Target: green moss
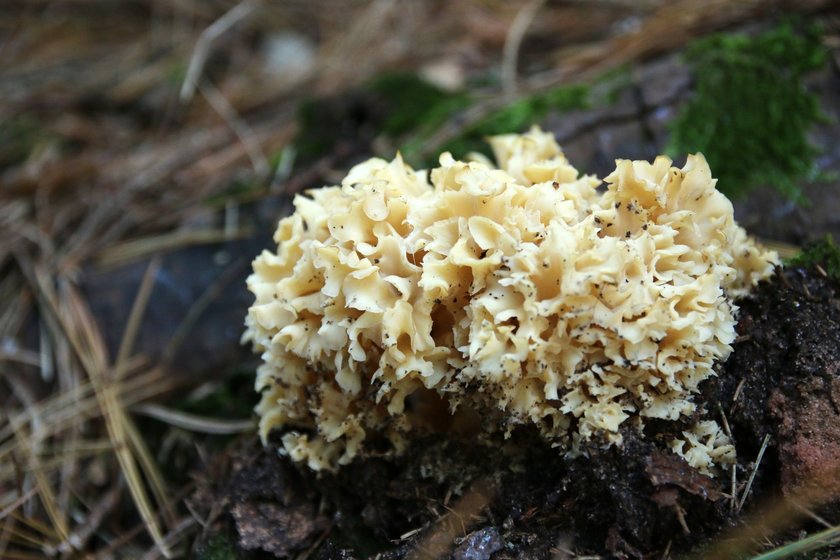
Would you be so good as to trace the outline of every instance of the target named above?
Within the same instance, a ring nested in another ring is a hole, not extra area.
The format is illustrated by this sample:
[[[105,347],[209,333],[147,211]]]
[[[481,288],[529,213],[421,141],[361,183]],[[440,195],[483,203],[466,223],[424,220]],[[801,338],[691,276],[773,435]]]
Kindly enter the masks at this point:
[[[304,100],[298,107],[296,119],[299,124],[299,129],[295,141],[295,148],[298,154],[304,159],[314,159],[330,152],[333,148],[338,139],[335,129],[329,121],[325,121],[324,117],[325,101],[313,98]]]
[[[379,128],[379,132],[394,138],[413,131],[442,124],[451,113],[468,105],[469,99],[465,94],[444,91],[415,75],[396,73],[394,74],[384,74],[373,80],[367,87],[368,91],[376,94],[384,105],[387,115]]]
[[[248,418],[252,412],[255,401],[253,390],[254,369],[244,367],[237,367],[229,371],[213,386],[213,390],[203,394],[197,398],[188,398],[182,399],[175,403],[175,408],[188,413],[221,418]]]
[[[830,277],[835,279],[840,280],[840,248],[831,236],[829,234],[821,240],[808,246],[799,254],[785,262],[785,266],[792,266],[811,267],[818,265],[822,267]]]
[[[577,85],[552,89],[547,92],[520,99],[490,114],[441,146],[438,152],[450,151],[457,160],[472,152],[476,152],[491,155],[490,148],[486,141],[487,136],[516,132],[522,132],[543,120],[553,111],[562,112],[584,108],[589,105],[590,90],[588,86]],[[416,167],[431,167],[437,165],[437,154],[424,154],[429,138],[451,119],[457,119],[460,112],[474,101],[462,98],[459,103],[439,108],[434,114],[435,118],[426,120],[418,131],[401,144],[400,150],[405,160]]]
[[[341,137],[352,142],[369,142],[373,136],[383,136],[391,140],[399,139],[404,135],[441,126],[449,116],[468,105],[470,101],[466,94],[446,92],[415,75],[402,73],[391,73],[378,76],[358,90],[333,99],[312,99],[304,101],[298,109],[299,134],[295,142],[298,155],[304,159],[312,159],[331,153]]]
[[[196,548],[195,555],[196,560],[227,560],[240,558],[236,548],[232,540],[227,536],[219,533]]]
[[[4,120],[0,119],[0,170],[16,165],[27,159],[38,144],[54,140],[53,135],[46,130],[43,123],[34,116],[26,113],[19,113],[11,116]]]
[[[626,64],[605,72],[596,80],[593,89],[592,96],[594,105],[603,106],[609,106],[617,103],[621,95],[629,88],[634,87],[634,82],[632,66]]]
[[[552,111],[563,112],[589,107],[589,86],[575,85],[553,89],[547,92],[518,100],[503,108],[490,114],[482,120],[466,130],[459,136],[446,143],[440,151],[450,151],[455,158],[462,158],[472,151],[491,155],[490,149],[486,141],[487,136],[517,132],[522,132],[544,120]]]
[[[416,167],[428,167],[436,164],[438,156],[425,154],[429,139],[452,119],[457,119],[463,112],[476,102],[476,98],[465,93],[444,91],[413,74],[385,74],[371,81],[356,95],[371,114],[353,115],[344,110],[335,110],[336,100],[310,100],[301,105],[298,116],[301,131],[296,141],[299,156],[310,158],[329,153],[334,147],[343,127],[352,128],[361,124],[375,127],[377,136],[384,137],[390,146],[398,146],[405,160]],[[567,86],[518,100],[490,114],[435,151],[451,151],[455,157],[462,157],[472,151],[490,153],[485,138],[490,135],[523,131],[542,120],[552,111],[567,111],[588,106],[589,88],[585,86]],[[366,123],[354,123],[352,119],[360,117]]]
[[[698,40],[689,47],[685,56],[694,69],[696,89],[693,97],[672,124],[672,134],[668,152],[675,156],[702,151],[719,180],[718,187],[729,196],[741,195],[758,186],[770,185],[798,202],[805,201],[798,184],[816,177],[814,161],[817,150],[807,139],[808,130],[823,118],[817,97],[808,92],[803,82],[803,75],[824,65],[826,55],[815,28],[799,31],[786,24],[754,37],[741,34],[719,35]]]

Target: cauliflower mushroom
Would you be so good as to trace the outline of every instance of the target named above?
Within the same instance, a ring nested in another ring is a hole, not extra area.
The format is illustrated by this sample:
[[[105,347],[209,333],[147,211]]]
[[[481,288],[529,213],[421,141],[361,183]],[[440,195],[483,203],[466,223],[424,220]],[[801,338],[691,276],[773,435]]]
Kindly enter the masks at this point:
[[[262,356],[256,387],[263,395],[257,410],[263,439],[274,429],[282,430],[283,452],[316,470],[333,469],[376,447],[378,453],[400,454],[413,434],[432,422],[419,407],[406,406],[407,399],[429,397],[445,404],[453,414],[463,409],[481,412],[485,429],[509,431],[517,425],[532,424],[553,444],[574,455],[586,439],[621,444],[621,427],[631,419],[637,427],[647,418],[677,420],[696,411],[692,396],[733,348],[736,300],[771,273],[779,257],[755,244],[734,221],[731,203],[718,191],[703,155],[692,155],[680,170],[664,155],[650,162],[619,160],[602,194],[596,177],[582,176],[569,164],[552,135],[535,128],[525,134],[490,138],[498,167],[477,161],[458,161],[446,152],[431,172],[413,170],[401,160],[371,159],[354,167],[340,185],[316,189],[295,197],[295,214],[280,221],[274,239],[278,247],[257,257],[247,284],[256,298],[247,315],[245,337]],[[685,432],[686,441],[674,440],[670,448],[706,473],[735,458],[729,441],[710,419]]]

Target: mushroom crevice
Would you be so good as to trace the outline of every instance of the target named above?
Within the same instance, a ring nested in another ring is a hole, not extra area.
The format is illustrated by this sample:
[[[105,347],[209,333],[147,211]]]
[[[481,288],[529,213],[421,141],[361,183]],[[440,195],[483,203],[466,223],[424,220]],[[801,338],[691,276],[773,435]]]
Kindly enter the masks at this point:
[[[737,300],[772,273],[779,256],[755,244],[734,221],[732,204],[716,187],[703,155],[691,155],[681,170],[663,155],[652,162],[620,160],[601,191],[596,177],[580,175],[567,161],[552,135],[535,128],[523,135],[504,135],[490,138],[498,169],[482,158],[463,163],[446,152],[431,172],[413,170],[401,160],[372,159],[353,167],[341,185],[312,190],[295,198],[295,214],[280,221],[274,239],[278,247],[257,257],[247,285],[256,298],[247,316],[245,337],[262,357],[256,386],[263,396],[257,408],[262,438],[280,428],[284,453],[316,470],[336,468],[363,454],[399,454],[415,434],[440,426],[444,415],[455,425],[460,416],[481,415],[481,430],[509,432],[518,425],[531,424],[563,452],[576,454],[587,439],[620,446],[624,429],[640,429],[647,418],[674,420],[696,413],[692,396],[732,350]],[[702,420],[670,448],[708,475],[734,460],[734,447],[712,420]]]

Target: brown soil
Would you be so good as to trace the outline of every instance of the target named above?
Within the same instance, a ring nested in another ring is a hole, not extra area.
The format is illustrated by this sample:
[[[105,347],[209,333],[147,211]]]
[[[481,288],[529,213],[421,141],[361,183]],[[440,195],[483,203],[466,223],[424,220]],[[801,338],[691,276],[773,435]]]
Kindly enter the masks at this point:
[[[222,460],[218,466],[230,474],[215,473],[194,498],[194,506],[212,512],[211,524],[194,549],[196,557],[209,557],[221,534],[231,538],[242,557],[279,557],[304,551],[319,559],[378,557],[384,559],[447,557],[462,559],[561,558],[577,554],[598,554],[619,558],[660,557],[706,546],[726,530],[748,523],[736,510],[746,491],[744,514],[782,493],[794,495],[815,477],[836,481],[840,458],[840,414],[837,407],[840,378],[840,285],[817,272],[792,268],[762,285],[750,299],[742,302],[735,350],[716,378],[706,383],[698,398],[710,415],[727,421],[736,442],[739,457],[735,497],[728,474],[712,479],[701,475],[676,456],[664,451],[665,443],[685,426],[670,422],[650,423],[642,435],[627,429],[624,446],[604,449],[593,443],[584,457],[571,459],[546,444],[532,431],[523,428],[507,440],[460,440],[446,434],[431,435],[413,445],[405,456],[395,461],[373,458],[353,463],[336,474],[315,475],[249,440],[231,455],[239,458],[231,465]],[[837,494],[824,491],[800,504],[837,522]],[[769,443],[760,464],[754,465],[766,435]],[[749,490],[746,480],[755,473]]]

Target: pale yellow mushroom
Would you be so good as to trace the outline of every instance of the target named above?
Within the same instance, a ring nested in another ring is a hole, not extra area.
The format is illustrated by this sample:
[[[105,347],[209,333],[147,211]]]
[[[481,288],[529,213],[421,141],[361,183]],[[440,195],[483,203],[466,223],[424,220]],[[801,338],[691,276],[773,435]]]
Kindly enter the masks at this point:
[[[487,430],[509,431],[517,425],[534,425],[560,451],[574,455],[585,440],[621,445],[621,428],[639,429],[645,418],[676,420],[694,413],[693,394],[731,352],[737,308],[733,301],[772,273],[778,255],[756,245],[734,221],[731,203],[718,191],[703,155],[690,156],[681,170],[663,156],[652,163],[620,160],[601,194],[597,178],[581,175],[569,164],[552,136],[535,128],[526,134],[491,138],[499,169],[478,161],[462,162],[445,153],[431,173],[414,171],[400,160],[372,159],[353,168],[341,185],[314,190],[295,198],[296,213],[280,222],[275,237],[277,248],[258,256],[247,285],[256,297],[246,319],[246,337],[263,359],[257,379],[261,436],[281,428],[284,453],[314,469],[333,469],[373,450],[368,444],[376,438],[376,453],[399,454],[414,433],[437,423],[423,414],[446,414],[445,408],[419,406],[424,398],[443,403],[452,415],[467,409],[481,413]],[[671,447],[701,471],[714,475],[715,467],[735,460],[730,443],[710,419],[690,430]]]

